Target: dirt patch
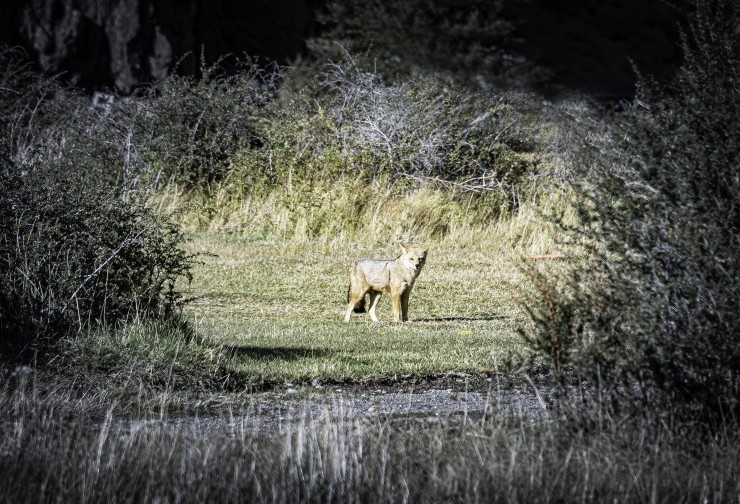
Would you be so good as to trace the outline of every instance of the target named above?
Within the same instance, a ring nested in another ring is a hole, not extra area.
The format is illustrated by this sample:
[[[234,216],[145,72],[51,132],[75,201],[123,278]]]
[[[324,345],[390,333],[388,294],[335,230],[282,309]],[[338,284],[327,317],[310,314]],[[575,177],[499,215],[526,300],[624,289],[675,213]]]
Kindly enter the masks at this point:
[[[470,380],[463,380],[464,389],[459,382],[446,380],[447,385],[455,384],[459,387],[435,388],[441,381],[433,380],[409,386],[384,386],[368,387],[355,384],[344,387],[334,385],[329,387],[316,383],[309,387],[294,388],[289,385],[282,391],[253,394],[240,410],[228,415],[182,416],[159,420],[128,420],[115,422],[117,428],[133,432],[148,429],[174,430],[179,433],[200,436],[220,433],[233,436],[273,435],[290,429],[295,426],[325,422],[359,421],[401,423],[406,420],[421,421],[459,421],[469,419],[497,417],[523,418],[534,421],[546,418],[548,413],[543,397],[545,389],[530,383],[503,386],[489,379],[474,382],[475,388],[471,388]]]

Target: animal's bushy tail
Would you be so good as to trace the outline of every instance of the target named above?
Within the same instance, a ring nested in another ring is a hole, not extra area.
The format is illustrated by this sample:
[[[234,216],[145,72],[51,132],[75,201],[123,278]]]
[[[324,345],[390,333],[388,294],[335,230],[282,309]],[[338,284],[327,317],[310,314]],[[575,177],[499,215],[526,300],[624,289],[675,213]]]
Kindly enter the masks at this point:
[[[365,313],[366,310],[365,305],[365,296],[363,296],[355,305],[353,309],[354,314],[355,313]],[[347,302],[349,303],[350,296],[351,292],[351,285],[348,289],[347,296]]]

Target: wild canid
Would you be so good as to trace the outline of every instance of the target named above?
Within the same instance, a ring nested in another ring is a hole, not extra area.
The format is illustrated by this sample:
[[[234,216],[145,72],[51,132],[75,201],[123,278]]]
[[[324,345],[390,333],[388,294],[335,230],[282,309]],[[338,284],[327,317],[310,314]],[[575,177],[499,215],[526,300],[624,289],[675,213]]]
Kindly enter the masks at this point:
[[[428,247],[416,248],[401,244],[403,254],[394,260],[363,259],[355,263],[350,275],[350,282],[348,294],[348,305],[344,321],[349,322],[352,312],[365,312],[365,295],[369,293],[370,301],[369,316],[375,322],[379,321],[374,311],[383,292],[390,292],[392,301],[393,317],[395,322],[408,321],[408,309],[409,297],[415,281],[425,263]]]

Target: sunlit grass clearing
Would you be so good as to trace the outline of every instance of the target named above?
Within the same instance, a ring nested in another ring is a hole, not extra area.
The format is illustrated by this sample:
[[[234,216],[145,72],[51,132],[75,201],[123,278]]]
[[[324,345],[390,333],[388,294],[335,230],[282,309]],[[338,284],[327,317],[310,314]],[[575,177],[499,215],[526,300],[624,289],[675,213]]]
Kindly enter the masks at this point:
[[[489,252],[479,247],[457,247],[445,242],[431,243],[429,260],[412,293],[410,305],[410,324],[392,324],[389,296],[384,295],[378,308],[379,324],[373,324],[363,315],[354,315],[349,325],[340,321],[345,308],[349,268],[355,260],[365,257],[393,258],[398,255],[393,243],[381,249],[365,250],[358,246],[336,247],[315,242],[302,243],[253,242],[224,234],[195,234],[190,244],[191,251],[201,254],[193,282],[186,293],[197,298],[186,310],[201,337],[233,351],[232,369],[253,375],[257,379],[284,380],[310,380],[315,378],[337,380],[427,375],[452,372],[490,372],[520,359],[527,351],[514,331],[520,316],[513,301],[512,285],[516,284],[515,253]]]

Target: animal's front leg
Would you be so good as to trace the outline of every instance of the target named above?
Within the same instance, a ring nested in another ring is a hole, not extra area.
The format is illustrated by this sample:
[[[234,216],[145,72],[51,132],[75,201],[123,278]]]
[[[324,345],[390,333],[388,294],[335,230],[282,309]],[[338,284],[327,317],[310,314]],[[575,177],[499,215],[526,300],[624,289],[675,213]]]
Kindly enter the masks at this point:
[[[407,288],[400,296],[401,305],[402,313],[402,320],[405,322],[409,320],[408,315],[408,308],[409,300],[411,289]]]
[[[393,312],[394,322],[401,322],[401,294],[398,292],[391,292],[392,304],[392,308]]]

